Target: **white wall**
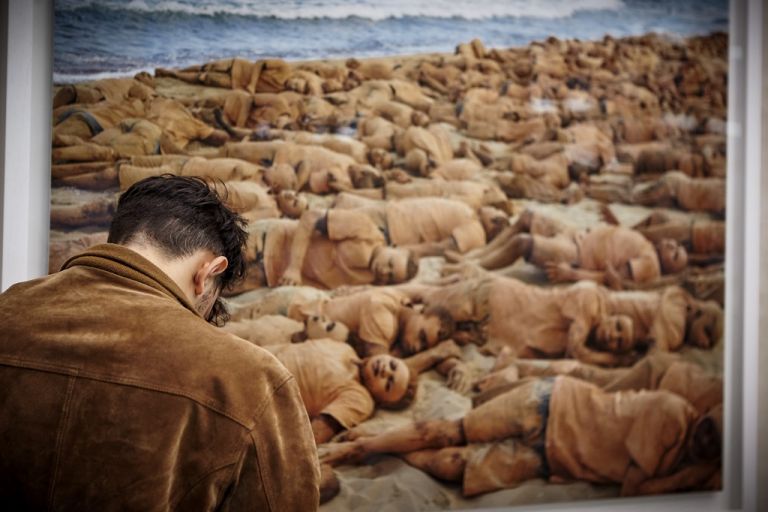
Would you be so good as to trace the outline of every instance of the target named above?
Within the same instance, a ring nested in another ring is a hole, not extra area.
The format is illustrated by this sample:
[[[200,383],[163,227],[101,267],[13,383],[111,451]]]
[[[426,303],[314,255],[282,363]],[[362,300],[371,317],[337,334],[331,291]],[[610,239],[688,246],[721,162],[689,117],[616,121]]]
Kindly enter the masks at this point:
[[[571,505],[525,507],[527,510],[620,511],[643,511],[768,510],[768,453],[768,377],[759,368],[768,368],[768,346],[759,347],[760,334],[768,338],[768,272],[760,273],[760,268],[768,268],[768,207],[760,209],[761,198],[768,197],[768,178],[761,180],[761,169],[768,169],[768,151],[763,134],[768,132],[766,62],[768,55],[762,27],[768,25],[768,13],[764,12],[761,0],[737,0],[732,3],[731,30],[731,66],[729,100],[729,155],[727,281],[726,368],[727,451],[724,492],[613,501],[581,502]],[[0,65],[7,74],[0,73],[0,233],[2,240],[0,255],[0,289],[5,290],[10,284],[46,274],[50,183],[50,151],[52,0],[8,0],[7,37],[0,22]]]
[[[7,7],[8,11],[4,116],[2,219],[2,268],[0,274],[0,289],[4,290],[13,283],[42,275],[47,272],[47,248],[49,217],[51,130],[50,126],[52,61],[52,0],[8,0]]]

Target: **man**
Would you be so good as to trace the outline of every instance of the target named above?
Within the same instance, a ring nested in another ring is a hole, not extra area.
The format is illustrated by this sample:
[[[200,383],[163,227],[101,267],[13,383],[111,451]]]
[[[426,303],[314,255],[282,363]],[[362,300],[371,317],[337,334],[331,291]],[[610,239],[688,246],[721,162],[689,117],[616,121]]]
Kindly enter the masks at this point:
[[[332,339],[320,338],[297,343],[266,346],[286,367],[294,375],[311,422],[316,444],[326,443],[340,431],[352,428],[372,416],[376,406],[391,409],[402,409],[410,405],[415,397],[418,375],[440,363],[457,360],[461,355],[460,349],[452,342],[445,342],[425,352],[404,360],[385,354],[360,359],[349,345]]]
[[[107,242],[70,259],[60,273],[13,286],[0,297],[0,385],[0,437],[5,440],[0,464],[0,493],[5,507],[13,509],[230,510],[315,510],[318,505],[318,466],[310,425],[294,378],[271,354],[216,327],[227,317],[218,294],[242,277],[245,270],[243,221],[227,208],[203,180],[186,177],[159,176],[136,183],[120,197]]]
[[[485,352],[497,353],[504,347],[508,347],[519,357],[571,357],[587,362],[608,366],[622,365],[635,359],[633,352],[638,340],[634,334],[632,318],[625,314],[611,314],[606,307],[606,290],[587,282],[566,287],[548,288],[527,284],[516,279],[491,275],[484,277],[464,280],[450,286],[434,286],[411,284],[398,287],[415,302],[422,302],[429,308],[441,307],[449,312],[457,327],[452,337],[459,343],[472,342],[482,346]],[[405,353],[414,353],[430,347],[435,342],[427,334],[424,317],[413,316],[405,325],[401,343]]]
[[[351,210],[371,218],[388,237],[391,245],[408,248],[419,257],[442,255],[446,249],[463,253],[483,246],[508,224],[508,217],[503,211],[487,206],[475,210],[463,202],[453,199],[436,197],[410,198],[389,201],[366,199],[353,194],[341,193],[334,202],[334,208]]]
[[[571,228],[530,210],[525,210],[517,222],[500,233],[492,243],[467,255],[485,269],[497,269],[513,264],[520,256],[537,266],[545,268],[548,278],[553,282],[587,280],[618,287],[624,279],[638,283],[651,282],[658,279],[662,272],[669,274],[682,271],[687,266],[687,252],[675,240],[665,238],[654,245],[639,233],[628,228],[616,226],[602,226],[581,230]],[[445,272],[456,271],[456,266],[447,266]],[[461,259],[455,255],[451,259]]]
[[[411,284],[398,286],[415,302],[422,302],[431,308],[440,307],[448,311],[457,325],[452,338],[459,342],[469,341],[482,345],[485,351],[496,353],[508,346],[517,357],[540,358],[572,357],[583,362],[605,366],[623,366],[636,361],[636,350],[678,351],[684,344],[708,350],[722,338],[723,310],[713,301],[698,301],[680,288],[674,286],[652,291],[613,292],[587,281],[564,287],[543,287],[527,284],[519,280],[490,274],[446,286],[431,286]],[[432,346],[431,338],[420,339],[419,325],[425,320],[413,316],[406,325],[400,342],[407,354]]]
[[[585,192],[587,196],[601,201],[618,202],[654,207],[673,207],[688,211],[707,212],[722,217],[725,213],[726,204],[725,179],[716,177],[700,178],[690,177],[679,171],[668,171],[658,178],[650,182],[644,182],[633,185],[626,183],[610,183],[590,182],[585,187]]]
[[[461,482],[464,496],[471,496],[504,488],[512,488],[532,478],[545,478],[552,482],[579,480],[600,484],[621,484],[621,495],[626,496],[718,487],[722,436],[722,407],[702,415],[682,397],[666,391],[625,391],[610,393],[582,380],[560,376],[553,379],[531,379],[473,409],[462,418],[451,420],[442,419],[421,421],[349,442],[325,445],[321,458],[324,463],[336,464],[356,461],[375,453],[399,453],[410,464],[442,480]]]
[[[519,379],[565,375],[592,383],[609,392],[629,390],[667,390],[684,398],[701,413],[706,413],[723,402],[723,382],[721,377],[695,363],[684,360],[678,353],[657,352],[648,355],[629,368],[605,368],[568,359],[556,360],[527,360],[510,357],[510,352],[502,351],[497,359],[491,372],[477,381],[473,386],[480,393],[474,397],[473,402],[476,406],[517,385]]]
[[[401,347],[397,344],[398,338],[406,332],[406,327],[419,325],[430,347],[451,337],[454,329],[454,322],[448,311],[438,306],[424,309],[414,307],[406,295],[391,287],[372,287],[361,291],[322,299],[303,300],[300,296],[294,299],[288,309],[288,315],[308,323],[317,316],[342,324],[349,328],[350,334],[348,339],[362,358],[377,354],[398,353]],[[419,322],[413,321],[418,316]]]
[[[417,260],[411,252],[405,249],[388,246],[384,235],[370,219],[351,211],[331,209],[327,210],[307,210],[298,221],[290,219],[271,219],[254,223],[250,230],[249,259],[254,262],[257,284],[269,286],[305,284],[325,289],[333,289],[343,285],[392,284],[404,282],[414,277],[418,269]]]
[[[702,219],[698,218],[689,220],[682,217],[674,217],[668,213],[660,210],[655,210],[644,219],[632,227],[654,243],[658,243],[665,238],[675,239],[686,248],[689,258],[689,262],[703,264],[719,262],[723,261],[725,250],[725,222],[721,220]],[[606,221],[613,217],[607,205],[604,209],[608,217]]]

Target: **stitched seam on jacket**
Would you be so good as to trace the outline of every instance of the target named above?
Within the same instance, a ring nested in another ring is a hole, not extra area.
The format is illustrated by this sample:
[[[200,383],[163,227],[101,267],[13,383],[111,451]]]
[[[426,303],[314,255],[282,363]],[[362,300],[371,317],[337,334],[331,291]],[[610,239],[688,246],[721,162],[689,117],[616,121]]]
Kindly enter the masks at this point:
[[[249,430],[253,429],[255,425],[255,420],[263,411],[266,406],[264,402],[255,414],[249,418],[245,419],[225,409],[202,397],[184,390],[142,380],[116,377],[65,366],[59,366],[16,358],[6,357],[0,357],[0,364],[11,366],[18,366],[68,375],[76,375],[81,378],[119,385],[123,385],[170,394],[187,398],[230,419]],[[271,391],[273,395],[288,381],[294,378],[289,374],[281,381],[276,384]]]
[[[173,510],[181,510],[180,508],[186,499],[193,490],[200,484],[208,479],[213,474],[230,467],[235,468],[237,461],[234,462],[229,462],[221,465],[200,476],[179,499]],[[217,509],[222,503],[218,502],[216,505]]]
[[[65,398],[63,402],[61,415],[59,423],[54,454],[54,461],[48,497],[48,507],[50,511],[54,509],[55,490],[58,477],[60,459],[63,441],[67,430],[70,410],[70,405],[77,377],[76,374],[69,376]]]
[[[256,451],[258,472],[264,489],[264,494],[267,501],[269,510],[275,510],[273,499],[274,490],[271,484],[271,479],[265,478],[262,470],[263,464],[260,463],[260,457],[259,446],[254,435],[253,429],[251,429],[249,435]],[[273,403],[274,401],[274,397],[282,388],[289,381],[294,377],[290,376],[274,389],[274,390],[270,398]],[[266,400],[260,410],[254,417],[254,419],[262,415],[267,406]]]

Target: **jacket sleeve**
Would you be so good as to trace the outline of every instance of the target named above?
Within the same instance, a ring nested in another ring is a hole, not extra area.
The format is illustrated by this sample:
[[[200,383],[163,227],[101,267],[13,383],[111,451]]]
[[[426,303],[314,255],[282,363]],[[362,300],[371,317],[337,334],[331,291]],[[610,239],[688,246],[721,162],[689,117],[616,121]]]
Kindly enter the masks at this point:
[[[317,452],[309,420],[295,381],[292,376],[273,393],[271,403],[266,406],[249,435],[247,446],[235,471],[233,487],[229,491],[223,510],[234,511],[256,510],[283,511],[313,511],[319,508],[319,482],[320,476]]]

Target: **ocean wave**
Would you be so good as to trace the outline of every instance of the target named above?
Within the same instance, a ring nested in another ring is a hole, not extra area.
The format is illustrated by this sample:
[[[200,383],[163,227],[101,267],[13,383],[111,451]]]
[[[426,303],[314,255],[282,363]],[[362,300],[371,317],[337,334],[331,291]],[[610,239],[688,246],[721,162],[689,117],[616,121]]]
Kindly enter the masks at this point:
[[[89,82],[106,79],[132,77],[141,72],[154,73],[154,68],[147,67],[128,70],[114,71],[107,71],[84,73],[69,73],[53,72],[53,81],[54,85],[67,84],[72,84],[85,82]]]
[[[459,2],[452,0],[363,0],[356,1],[334,0],[291,0],[287,1],[269,0],[203,0],[199,1],[183,0],[61,0],[56,3],[55,11],[62,12],[83,9],[93,9],[157,14],[162,13],[196,16],[219,16],[223,15],[290,20],[313,19],[337,19],[357,18],[378,21],[394,18],[423,17],[431,18],[479,20],[497,18],[535,18],[548,19],[567,18],[580,11],[593,10],[619,11],[625,7],[623,0],[551,0],[545,3],[527,0],[478,0],[471,2]]]

